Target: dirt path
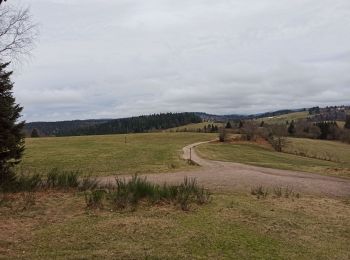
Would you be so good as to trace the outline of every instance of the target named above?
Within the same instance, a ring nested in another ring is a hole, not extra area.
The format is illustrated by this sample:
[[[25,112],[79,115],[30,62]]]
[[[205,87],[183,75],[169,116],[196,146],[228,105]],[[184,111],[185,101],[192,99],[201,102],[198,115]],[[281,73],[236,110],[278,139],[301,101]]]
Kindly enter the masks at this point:
[[[214,190],[227,191],[245,191],[250,190],[252,186],[262,185],[268,187],[281,186],[285,187],[287,186],[291,187],[296,191],[305,194],[315,194],[331,196],[350,196],[350,180],[333,177],[324,176],[317,174],[284,170],[273,169],[246,165],[237,163],[216,161],[207,160],[200,157],[195,151],[195,147],[206,142],[202,142],[189,145],[183,148],[183,159],[189,159],[191,150],[191,159],[201,166],[197,170],[180,172],[156,174],[147,174],[141,176],[146,176],[148,180],[158,183],[174,183],[181,182],[186,177],[196,178],[200,184],[205,186]],[[114,182],[115,176],[111,177],[102,177],[100,182]]]

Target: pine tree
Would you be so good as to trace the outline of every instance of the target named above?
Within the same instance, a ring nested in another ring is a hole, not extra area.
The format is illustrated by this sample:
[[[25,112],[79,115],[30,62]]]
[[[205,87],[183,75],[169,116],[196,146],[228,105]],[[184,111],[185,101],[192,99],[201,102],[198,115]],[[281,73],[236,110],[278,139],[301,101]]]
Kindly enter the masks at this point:
[[[23,108],[16,104],[12,92],[13,84],[10,79],[12,72],[6,72],[5,70],[9,63],[0,64],[0,188],[6,188],[6,186],[15,180],[15,174],[12,167],[20,162],[24,149],[24,136],[23,132],[24,122],[17,122],[21,115],[20,114]]]
[[[294,120],[292,120],[288,128],[288,132],[290,135],[294,135],[295,131],[295,127]]]
[[[230,129],[228,128],[232,128],[232,126],[230,122],[228,121],[225,127],[225,128]]]
[[[37,129],[35,128],[34,128],[31,133],[31,137],[34,138],[40,137],[39,136],[39,134]]]
[[[350,129],[350,115],[347,115],[346,117],[346,121],[344,126],[345,127],[343,128]]]

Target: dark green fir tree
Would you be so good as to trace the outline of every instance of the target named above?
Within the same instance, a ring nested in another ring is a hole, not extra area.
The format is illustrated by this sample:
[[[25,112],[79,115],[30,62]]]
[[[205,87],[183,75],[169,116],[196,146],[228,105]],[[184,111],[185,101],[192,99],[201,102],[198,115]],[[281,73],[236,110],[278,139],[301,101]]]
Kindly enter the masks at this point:
[[[13,84],[10,79],[12,72],[5,71],[9,63],[0,63],[0,188],[4,188],[8,185],[15,181],[15,174],[13,170],[13,167],[20,162],[24,149],[24,136],[23,132],[24,122],[17,122],[21,116],[22,107],[17,104],[12,92]]]

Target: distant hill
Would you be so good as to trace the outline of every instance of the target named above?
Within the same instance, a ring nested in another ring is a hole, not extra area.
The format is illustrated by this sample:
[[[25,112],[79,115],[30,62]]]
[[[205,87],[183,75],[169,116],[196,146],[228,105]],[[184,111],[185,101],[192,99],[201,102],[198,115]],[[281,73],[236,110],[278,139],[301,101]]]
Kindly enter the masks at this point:
[[[202,118],[202,120],[206,121],[223,122],[239,120],[256,119],[268,117],[278,116],[297,112],[305,111],[307,110],[303,108],[304,109],[302,109],[280,110],[271,112],[262,113],[246,115],[237,114],[221,115],[217,115],[209,114],[201,112],[196,112],[195,114]]]
[[[255,119],[270,120],[286,120],[291,119],[306,118],[311,121],[338,120],[342,121],[345,116],[350,113],[350,106],[336,106],[323,108],[316,107],[307,109],[291,109],[279,110],[271,112],[261,113],[246,115],[238,114],[220,115],[210,114],[203,112],[171,113],[147,115],[142,116],[118,119],[99,119],[81,120],[50,122],[37,122],[27,123],[25,127],[25,132],[28,137],[34,128],[38,130],[40,136],[59,136],[82,135],[104,134],[129,133],[138,133],[162,130],[172,128],[180,127],[189,124],[204,122],[213,122],[224,123],[231,121]]]
[[[118,134],[129,133],[139,133],[162,130],[194,123],[199,123],[203,121],[199,116],[194,113],[167,113],[165,114],[157,114],[134,117],[118,119],[87,120],[62,121],[60,122],[35,122],[26,124],[26,133],[28,137],[35,127],[39,132],[39,135],[44,136],[65,136],[88,135]]]
[[[224,122],[236,120],[241,120],[248,119],[248,116],[246,115],[233,114],[229,115],[219,115],[209,114],[202,112],[196,112],[195,114],[199,116],[203,121],[220,122]]]
[[[65,134],[63,133],[73,132],[79,129],[105,123],[112,120],[113,119],[93,119],[89,120],[76,120],[68,121],[46,122],[36,122],[26,123],[25,126],[25,134],[29,137],[33,129],[37,129],[39,133],[40,136],[60,136]]]

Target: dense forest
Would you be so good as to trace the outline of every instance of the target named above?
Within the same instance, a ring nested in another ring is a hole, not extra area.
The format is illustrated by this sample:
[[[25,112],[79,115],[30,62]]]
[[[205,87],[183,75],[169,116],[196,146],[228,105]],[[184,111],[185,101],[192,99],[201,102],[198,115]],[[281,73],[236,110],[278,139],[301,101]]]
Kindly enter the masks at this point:
[[[112,119],[105,119],[97,120],[91,119],[93,120],[77,120],[69,121],[47,122],[38,122],[26,123],[25,126],[25,132],[26,136],[31,136],[33,131],[34,131],[35,129],[39,136],[54,136],[63,135],[64,133],[73,132],[81,128],[83,128],[91,126],[105,123],[111,120]]]
[[[192,123],[197,123],[202,122],[202,119],[194,113],[166,113],[162,114],[158,114],[110,120],[89,120],[75,121],[31,123],[26,125],[26,131],[28,136],[36,128],[40,136],[65,136],[88,135],[118,134],[129,133],[140,133],[161,130],[186,125]]]

